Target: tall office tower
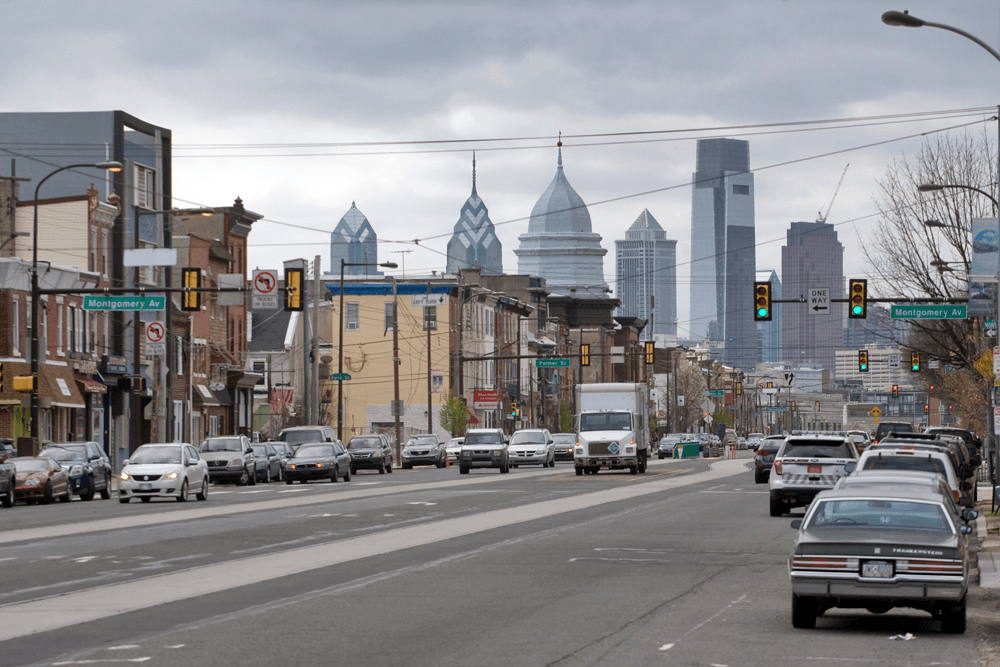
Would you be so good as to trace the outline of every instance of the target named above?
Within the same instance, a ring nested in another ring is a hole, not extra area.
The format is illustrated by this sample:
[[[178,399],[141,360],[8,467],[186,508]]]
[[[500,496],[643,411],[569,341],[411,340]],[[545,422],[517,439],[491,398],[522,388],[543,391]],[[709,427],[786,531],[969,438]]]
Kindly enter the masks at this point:
[[[353,201],[351,207],[340,220],[331,235],[330,254],[331,260],[330,269],[331,273],[339,273],[342,258],[346,263],[354,264],[354,266],[345,266],[344,275],[374,276],[383,274],[377,270],[378,261],[377,248],[377,235],[365,215],[358,210]]]
[[[642,334],[643,340],[653,340],[656,335],[676,336],[676,240],[667,240],[665,232],[649,211],[645,209],[626,232],[624,240],[616,240],[616,273],[617,297],[621,302],[617,315],[639,317],[647,321],[647,325]]]
[[[845,280],[843,270],[843,249],[833,225],[818,221],[814,222],[793,222],[787,232],[786,245],[782,247],[782,267],[783,291],[786,299],[809,298],[809,288],[829,289],[830,302],[828,312],[811,311],[808,304],[787,304],[782,315],[782,331],[783,361],[796,366],[810,365],[832,370],[836,369],[836,352],[844,342],[844,304],[834,301],[845,297]]]
[[[761,352],[760,361],[775,363],[782,361],[783,350],[781,333],[782,313],[782,304],[776,302],[782,300],[782,287],[781,282],[777,274],[773,269],[756,271],[756,282],[771,282],[772,310],[772,321],[757,322],[757,329],[761,343]]]
[[[749,169],[749,145],[747,141],[731,139],[706,139],[697,141],[696,170],[693,177],[691,254],[690,327],[693,337],[724,342],[722,361],[740,368],[751,369],[758,361],[759,347],[752,309],[752,286],[756,272],[755,257],[754,178]]]
[[[473,154],[472,192],[461,211],[459,221],[455,224],[453,235],[447,246],[447,273],[457,275],[461,269],[481,269],[484,275],[502,275],[502,245],[497,236],[486,206],[477,193],[476,184],[476,162]]]
[[[564,173],[560,143],[556,174],[546,190],[537,201],[531,213],[527,233],[519,235],[519,247],[513,251],[518,257],[518,274],[545,277],[547,287],[554,294],[584,298],[604,298],[608,289],[603,272],[603,257],[608,251],[601,246],[601,236],[593,231],[589,212],[582,199],[569,183]]]

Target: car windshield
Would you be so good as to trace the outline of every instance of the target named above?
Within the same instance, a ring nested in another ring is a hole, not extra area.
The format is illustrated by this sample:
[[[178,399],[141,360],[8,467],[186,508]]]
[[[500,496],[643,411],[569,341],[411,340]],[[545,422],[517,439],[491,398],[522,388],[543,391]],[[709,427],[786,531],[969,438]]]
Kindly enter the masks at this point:
[[[891,456],[881,455],[868,458],[862,465],[862,470],[913,470],[934,472],[944,475],[948,474],[942,460],[933,457],[907,455]]]
[[[181,454],[180,447],[146,447],[144,446],[137,449],[129,459],[129,463],[134,465],[151,464],[179,464],[181,461]]]
[[[266,457],[268,454],[268,450],[265,446],[251,445],[252,449],[255,456],[262,456]]]
[[[554,434],[552,437],[554,442],[561,444],[566,444],[575,443],[577,439],[575,434]]]
[[[310,458],[331,457],[336,453],[332,444],[306,444],[299,447],[292,458]]]
[[[320,430],[292,431],[283,432],[279,437],[279,439],[294,446],[302,443],[322,441],[322,435]]]
[[[586,431],[619,430],[631,430],[631,414],[627,412],[607,412],[605,413],[586,413],[581,415],[580,422],[580,431]]]
[[[50,446],[42,450],[39,454],[40,457],[47,457],[60,462],[83,461],[87,461],[86,456],[83,451],[55,446]]]
[[[433,435],[419,435],[411,437],[408,444],[425,445],[432,445],[438,443],[437,437]]]
[[[205,452],[228,451],[242,451],[242,446],[241,439],[237,438],[219,438],[204,441],[201,447],[200,451]]]
[[[45,471],[49,468],[47,462],[43,460],[35,458],[19,458],[14,460],[15,468],[17,472],[34,472]]]
[[[509,444],[513,445],[518,444],[546,444],[546,439],[543,433],[539,432],[517,432],[512,435],[510,439]]]
[[[811,441],[805,442],[788,440],[782,453],[782,457],[821,458],[854,458],[848,445],[844,442],[819,442]]]
[[[876,499],[827,500],[819,503],[806,526],[807,529],[824,528],[866,527],[874,531],[898,529],[914,529],[952,532],[952,527],[942,506],[935,503],[880,498]]]
[[[498,433],[466,433],[464,445],[487,444],[501,444],[502,440]]]
[[[357,438],[357,437],[350,440],[347,445],[347,449],[359,450],[366,449],[377,449],[381,447],[381,442],[379,437],[371,437]]]

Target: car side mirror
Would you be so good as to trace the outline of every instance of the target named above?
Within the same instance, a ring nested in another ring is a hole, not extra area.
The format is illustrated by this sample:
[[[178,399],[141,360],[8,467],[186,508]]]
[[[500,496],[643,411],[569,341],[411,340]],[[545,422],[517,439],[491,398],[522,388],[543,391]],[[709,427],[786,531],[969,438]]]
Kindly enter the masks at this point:
[[[129,459],[125,459],[122,464],[123,466],[123,467],[128,465],[129,463]]]
[[[791,521],[791,527],[795,529],[799,529],[801,527],[802,523],[802,519],[795,519]]]
[[[972,533],[973,531],[972,527],[967,524],[964,524],[959,527],[959,530],[962,534],[967,535]]]
[[[973,509],[964,509],[961,515],[964,521],[968,522],[974,520],[978,517],[978,511]]]
[[[856,470],[857,466],[856,462],[847,462],[844,466],[844,470],[849,474],[853,473]]]

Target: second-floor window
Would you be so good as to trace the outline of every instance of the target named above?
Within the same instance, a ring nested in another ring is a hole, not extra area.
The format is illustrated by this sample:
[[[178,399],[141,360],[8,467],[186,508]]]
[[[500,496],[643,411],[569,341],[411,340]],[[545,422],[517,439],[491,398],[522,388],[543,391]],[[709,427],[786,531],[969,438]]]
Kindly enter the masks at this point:
[[[359,307],[359,303],[351,303],[349,302],[345,304],[345,309],[344,313],[345,317],[345,330],[359,330],[360,326]]]
[[[134,162],[133,199],[135,205],[148,209],[156,209],[155,200],[155,169]]]
[[[384,303],[384,329],[387,331],[393,331],[393,322],[394,302],[389,301]]]
[[[425,330],[437,330],[437,306],[425,306],[423,309],[424,313],[423,318],[424,323],[422,328]]]

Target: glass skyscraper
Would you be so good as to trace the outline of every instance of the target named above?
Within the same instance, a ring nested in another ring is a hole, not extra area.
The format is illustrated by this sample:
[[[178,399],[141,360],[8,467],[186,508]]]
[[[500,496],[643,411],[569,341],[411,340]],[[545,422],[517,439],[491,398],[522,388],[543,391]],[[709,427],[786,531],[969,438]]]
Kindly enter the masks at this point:
[[[667,240],[665,231],[648,210],[644,210],[627,231],[625,240],[616,240],[616,296],[622,302],[617,314],[622,316],[639,317],[648,321],[642,333],[643,340],[653,340],[656,335],[675,337],[677,333],[676,315],[676,240]]]

